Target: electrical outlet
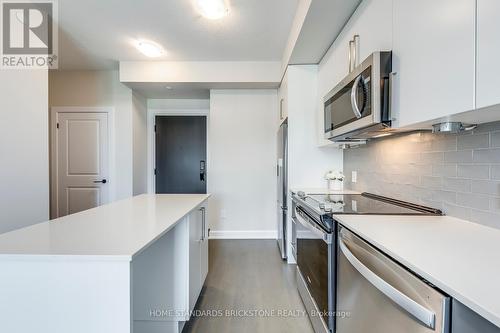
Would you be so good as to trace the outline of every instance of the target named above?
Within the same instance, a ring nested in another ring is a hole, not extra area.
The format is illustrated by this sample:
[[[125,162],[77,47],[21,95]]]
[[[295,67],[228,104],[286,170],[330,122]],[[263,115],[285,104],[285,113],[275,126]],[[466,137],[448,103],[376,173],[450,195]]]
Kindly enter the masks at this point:
[[[352,171],[351,179],[352,183],[356,183],[357,181],[357,171]]]

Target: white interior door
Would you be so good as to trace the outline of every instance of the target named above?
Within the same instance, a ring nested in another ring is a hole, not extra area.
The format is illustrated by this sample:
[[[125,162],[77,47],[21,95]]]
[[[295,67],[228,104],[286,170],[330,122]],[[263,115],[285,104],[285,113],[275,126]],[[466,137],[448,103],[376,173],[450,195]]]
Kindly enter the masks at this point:
[[[58,112],[57,117],[56,142],[57,164],[57,217],[75,213],[101,205],[109,201],[109,158],[108,113]]]

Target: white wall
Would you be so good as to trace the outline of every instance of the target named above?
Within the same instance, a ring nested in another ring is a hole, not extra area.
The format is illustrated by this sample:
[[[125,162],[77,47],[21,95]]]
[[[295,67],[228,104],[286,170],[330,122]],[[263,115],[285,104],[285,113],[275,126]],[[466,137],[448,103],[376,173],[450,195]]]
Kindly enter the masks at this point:
[[[133,196],[147,192],[147,115],[147,100],[142,96],[134,92],[132,95],[132,108],[133,140]]]
[[[69,106],[90,107],[103,106],[109,106],[114,107],[115,113],[115,175],[114,186],[115,192],[111,195],[116,199],[123,199],[131,196],[133,192],[133,143],[132,112],[133,106],[131,89],[119,82],[119,76],[117,71],[51,71],[49,75],[49,106]]]
[[[197,61],[188,62],[178,61],[120,61],[120,80],[123,82],[143,82],[200,83],[216,84],[219,88],[221,84],[226,88],[235,88],[242,85],[249,85],[256,86],[260,85],[273,86],[277,86],[281,78],[281,61]]]
[[[325,173],[330,169],[342,170],[343,159],[341,150],[331,147],[318,147],[317,136],[319,129],[316,122],[316,113],[318,108],[322,108],[322,99],[318,87],[318,65],[296,65],[288,67],[288,94],[289,136],[289,188],[325,188],[327,184],[324,178]]]
[[[1,158],[0,169],[0,233],[5,232],[47,220],[49,216],[49,176],[48,143],[48,75],[46,70],[2,70],[0,74],[0,154]]]
[[[210,99],[148,99],[148,109],[164,110],[168,111],[183,110],[208,110],[210,107]]]
[[[208,125],[208,161],[207,178],[208,192],[213,194],[209,209],[209,225],[211,229],[211,236],[246,237],[276,237],[276,151],[277,91],[271,88],[270,90],[212,90],[210,100],[210,113]]]

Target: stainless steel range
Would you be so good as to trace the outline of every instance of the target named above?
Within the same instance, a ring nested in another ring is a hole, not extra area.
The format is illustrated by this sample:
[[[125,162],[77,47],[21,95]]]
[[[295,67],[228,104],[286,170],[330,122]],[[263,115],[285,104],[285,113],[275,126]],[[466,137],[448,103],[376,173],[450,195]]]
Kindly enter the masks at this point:
[[[298,192],[292,195],[292,229],[294,254],[297,260],[297,281],[299,292],[310,317],[315,332],[335,332],[336,320],[336,266],[338,242],[337,238],[338,227],[333,215],[342,214],[409,215],[443,215],[440,210],[401,201],[368,193],[335,195],[312,194],[308,195],[302,192]]]

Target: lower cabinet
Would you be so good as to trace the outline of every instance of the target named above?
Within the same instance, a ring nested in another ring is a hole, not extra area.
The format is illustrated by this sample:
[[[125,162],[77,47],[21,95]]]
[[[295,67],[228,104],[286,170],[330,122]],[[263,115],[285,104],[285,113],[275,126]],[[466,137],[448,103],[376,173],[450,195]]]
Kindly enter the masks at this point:
[[[452,307],[452,333],[500,333],[500,329],[465,306],[456,300],[453,300]]]
[[[144,333],[177,333],[181,332],[185,322],[190,319],[190,315],[198,299],[208,272],[208,229],[206,221],[207,205],[203,203],[189,214],[173,228],[138,255],[132,259],[132,277],[133,331]]]
[[[201,291],[208,272],[208,247],[206,219],[206,206],[201,206],[190,214],[188,218],[189,220],[189,311],[193,310]]]

